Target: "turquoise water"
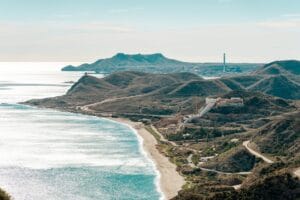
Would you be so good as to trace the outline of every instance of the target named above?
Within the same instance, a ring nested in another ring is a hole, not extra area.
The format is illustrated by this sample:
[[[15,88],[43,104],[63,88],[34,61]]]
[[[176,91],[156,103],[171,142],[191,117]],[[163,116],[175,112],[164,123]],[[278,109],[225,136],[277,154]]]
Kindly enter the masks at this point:
[[[152,162],[146,155],[141,147],[141,140],[131,128],[125,125],[108,120],[94,117],[45,109],[41,109],[17,104],[17,100],[25,100],[32,97],[36,98],[51,95],[63,94],[70,86],[61,81],[77,80],[82,74],[62,74],[58,71],[45,72],[41,73],[42,79],[32,79],[29,71],[18,76],[28,81],[25,85],[20,79],[14,80],[14,76],[0,77],[0,126],[0,186],[6,190],[17,200],[57,200],[140,199],[160,199],[161,195],[157,187],[158,175]],[[37,87],[31,86],[31,81],[35,84],[41,84]],[[33,77],[40,77],[36,70]]]

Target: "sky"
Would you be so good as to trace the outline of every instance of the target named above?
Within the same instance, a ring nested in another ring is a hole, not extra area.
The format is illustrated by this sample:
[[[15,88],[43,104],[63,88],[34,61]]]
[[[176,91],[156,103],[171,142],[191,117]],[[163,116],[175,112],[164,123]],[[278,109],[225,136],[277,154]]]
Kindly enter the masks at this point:
[[[228,62],[269,62],[274,60],[291,59],[300,59],[300,0],[294,0],[147,0],[0,0],[0,62],[20,61],[37,62],[91,62],[101,58],[110,57],[119,52],[134,54],[139,53],[149,54],[159,52],[168,57],[186,61],[201,62],[211,62],[222,61],[223,52],[227,53]]]

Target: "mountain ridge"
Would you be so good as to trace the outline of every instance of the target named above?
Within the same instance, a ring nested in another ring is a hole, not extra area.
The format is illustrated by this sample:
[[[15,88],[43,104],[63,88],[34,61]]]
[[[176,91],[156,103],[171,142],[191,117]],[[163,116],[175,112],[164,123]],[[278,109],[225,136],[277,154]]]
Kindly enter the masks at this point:
[[[120,71],[139,71],[151,73],[163,73],[186,72],[191,72],[200,75],[208,75],[213,76],[220,75],[223,71],[223,63],[206,63],[186,62],[174,59],[169,58],[160,53],[148,54],[133,54],[117,53],[117,54],[109,58],[100,59],[91,64],[85,63],[81,65],[77,66],[69,65],[63,68],[62,67],[62,71],[94,71],[98,73],[110,73]],[[252,71],[257,67],[263,65],[259,63],[226,63],[227,73],[237,73],[248,72]]]
[[[280,60],[278,61],[274,61],[263,66],[254,72],[254,74],[275,75],[280,75],[278,74],[285,75],[300,75],[300,61],[296,60]]]

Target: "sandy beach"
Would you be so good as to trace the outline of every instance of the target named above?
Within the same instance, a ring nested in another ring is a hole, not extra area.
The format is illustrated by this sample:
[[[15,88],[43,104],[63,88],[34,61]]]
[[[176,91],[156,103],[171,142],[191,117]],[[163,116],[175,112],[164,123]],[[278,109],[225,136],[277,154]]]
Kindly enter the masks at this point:
[[[176,170],[176,166],[168,160],[168,158],[161,154],[156,147],[157,141],[152,134],[147,131],[142,123],[137,122],[133,122],[129,120],[121,118],[108,118],[110,119],[128,125],[136,130],[139,135],[143,138],[143,147],[147,154],[155,163],[156,167],[160,174],[160,178],[159,182],[162,193],[163,192],[165,199],[169,199],[176,196],[178,192],[182,187],[185,183],[184,179]]]

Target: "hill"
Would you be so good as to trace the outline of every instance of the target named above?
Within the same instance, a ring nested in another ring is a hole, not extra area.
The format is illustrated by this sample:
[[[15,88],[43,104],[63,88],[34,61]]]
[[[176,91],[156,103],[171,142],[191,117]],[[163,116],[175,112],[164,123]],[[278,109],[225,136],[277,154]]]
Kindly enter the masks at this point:
[[[299,111],[291,115],[283,116],[270,122],[261,130],[254,136],[253,140],[257,146],[261,153],[276,155],[276,156],[285,157],[285,159],[292,159],[300,158],[300,113]]]
[[[283,61],[278,61],[272,62],[263,66],[259,68],[254,72],[247,75],[232,76],[228,76],[220,78],[220,81],[228,87],[233,90],[238,90],[259,91],[271,95],[287,99],[300,99],[300,61],[292,60],[287,60]]]
[[[222,106],[213,108],[210,112],[203,116],[203,120],[209,120],[216,125],[220,124],[222,125],[225,123],[244,123],[249,120],[254,121],[260,118],[275,115],[294,110],[293,106],[290,105],[289,102],[283,99],[264,94],[260,92],[255,92],[243,90],[236,90],[228,93],[222,96],[224,98],[241,97],[244,102],[244,106]]]
[[[299,61],[292,60],[282,61],[276,61],[260,67],[254,72],[249,74],[235,75],[228,74],[218,79],[210,80],[204,80],[194,74],[205,75],[205,73],[217,75],[222,68],[222,64],[196,63],[191,63],[183,62],[167,58],[161,54],[152,54],[146,55],[138,54],[132,55],[122,54],[118,54],[110,58],[102,59],[92,64],[84,64],[78,67],[70,66],[62,70],[91,70],[111,73],[111,76],[105,77],[106,83],[101,87],[106,87],[110,89],[115,89],[114,86],[119,87],[127,87],[127,84],[137,85],[138,81],[134,83],[130,80],[138,80],[136,77],[141,77],[147,81],[143,81],[139,80],[139,84],[145,86],[144,91],[152,91],[163,85],[174,86],[173,90],[169,87],[168,93],[172,93],[175,97],[188,95],[189,96],[206,96],[225,93],[232,90],[238,90],[259,91],[271,95],[287,99],[300,99],[300,77],[299,73],[300,69]],[[185,84],[180,84],[181,88],[174,85],[177,82],[171,79],[178,79],[173,74],[181,74],[180,77],[186,75],[185,80]],[[153,72],[159,76],[146,74],[149,72]],[[169,76],[164,76],[165,73],[171,73],[173,77]],[[239,64],[233,64],[238,68]],[[158,83],[154,85],[151,84],[158,81]],[[128,69],[134,71],[123,71]],[[111,84],[112,80],[116,84]],[[150,86],[148,81],[152,81]],[[112,72],[121,72],[121,74]],[[183,73],[179,72],[187,71]]]
[[[62,67],[62,71],[93,71],[101,73],[109,73],[120,71],[139,71],[153,73],[163,73],[186,72],[191,72],[199,75],[208,76],[218,76],[223,74],[223,63],[195,63],[179,61],[174,59],[170,59],[159,53],[151,54],[129,54],[119,53],[110,58],[101,59],[93,63],[89,64],[86,63],[79,66],[74,66],[70,65],[63,68]],[[250,63],[227,63],[227,73],[232,74],[245,72],[249,72],[254,70],[262,64]]]
[[[298,98],[299,93],[297,83],[289,77],[298,77],[298,75],[259,75],[255,74],[238,76],[231,76],[206,80],[190,72],[178,73],[148,73],[140,71],[123,71],[113,73],[101,79],[87,75],[80,78],[69,90],[64,96],[28,101],[27,104],[101,116],[122,117],[141,122],[159,138],[157,146],[160,152],[164,153],[177,166],[177,170],[186,177],[188,187],[184,188],[175,199],[225,199],[229,197],[233,199],[244,199],[248,196],[253,197],[273,197],[272,192],[276,190],[288,190],[295,194],[294,186],[290,187],[289,182],[297,186],[297,181],[288,173],[274,172],[262,177],[258,177],[254,184],[245,182],[245,176],[234,172],[251,170],[254,174],[257,167],[264,163],[255,158],[249,149],[245,149],[242,145],[245,141],[250,141],[251,148],[264,153],[274,161],[281,160],[285,163],[287,171],[299,167],[299,118],[297,101],[287,100],[267,94],[268,93],[286,98]],[[204,108],[206,97],[219,97],[226,101],[231,98],[241,97],[244,102],[237,104],[218,104],[213,107],[204,115],[185,124],[185,119],[200,111]],[[233,186],[243,183],[241,190],[235,191]],[[261,195],[262,191],[268,191],[267,196]],[[209,169],[198,168],[204,166]]]
[[[100,112],[115,114],[130,113],[150,115],[163,114],[172,114],[178,112],[179,108],[188,109],[193,105],[189,104],[193,96],[204,97],[208,95],[221,95],[231,90],[224,85],[216,80],[204,80],[200,77],[191,73],[154,74],[139,72],[126,71],[124,72],[117,72],[101,79],[91,76],[84,76],[77,81],[69,90],[66,95],[58,97],[27,101],[29,104],[53,108],[62,108],[73,109],[78,106],[95,103],[94,109]]]
[[[297,83],[289,79],[285,76],[281,75],[275,75],[277,76],[273,76],[267,77],[249,87],[248,89],[254,91],[260,91],[267,94],[284,98],[289,99],[300,99],[300,84]]]
[[[281,61],[275,61],[265,65],[253,73],[255,74],[274,75],[280,75],[278,74],[285,75],[300,75],[300,61],[294,60],[285,60]]]
[[[225,152],[218,156],[218,157],[214,158],[203,165],[205,167],[211,169],[213,169],[224,172],[247,172],[251,170],[254,166],[256,161],[255,157],[248,152],[244,147],[237,147]]]
[[[221,82],[220,82],[217,80],[196,80],[194,81],[190,81],[186,83],[179,87],[171,93],[172,95],[177,96],[207,96],[221,94],[227,93],[227,92],[232,90],[229,88]]]
[[[67,66],[62,69],[64,71],[91,71],[110,72],[115,71],[128,70],[128,68],[134,68],[141,69],[146,67],[149,68],[157,66],[160,66],[164,68],[172,67],[176,68],[177,67],[184,67],[187,63],[182,62],[175,60],[167,58],[161,54],[159,53],[141,55],[143,54],[135,54],[131,55],[122,53],[119,53],[110,58],[102,59],[101,59],[91,64],[83,64],[77,67],[73,66]]]

